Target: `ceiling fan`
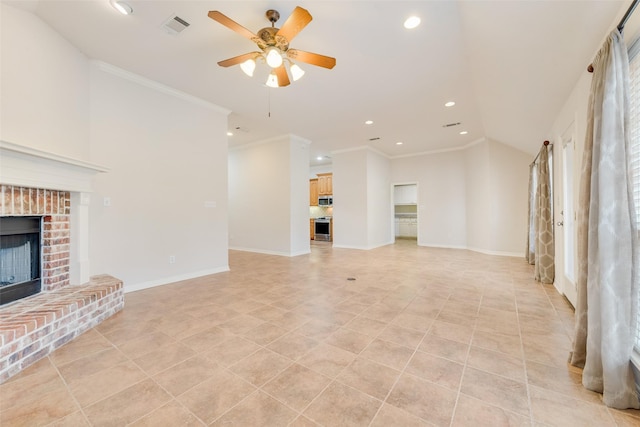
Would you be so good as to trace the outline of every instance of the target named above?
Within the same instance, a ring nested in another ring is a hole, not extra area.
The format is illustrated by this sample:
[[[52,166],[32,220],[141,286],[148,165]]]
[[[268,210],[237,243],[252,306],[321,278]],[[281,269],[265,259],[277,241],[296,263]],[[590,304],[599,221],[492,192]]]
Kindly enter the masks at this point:
[[[241,68],[247,75],[252,76],[258,59],[264,60],[272,69],[266,84],[271,87],[283,87],[291,84],[285,65],[285,60],[289,65],[289,69],[294,81],[299,79],[305,72],[293,60],[330,69],[336,65],[335,58],[291,48],[288,46],[295,36],[313,19],[310,13],[304,8],[296,7],[280,29],[274,27],[281,15],[275,10],[267,10],[266,15],[272,26],[263,28],[255,34],[218,11],[209,11],[208,16],[212,19],[256,43],[261,50],[247,53],[218,62],[221,67],[228,67],[240,64]]]

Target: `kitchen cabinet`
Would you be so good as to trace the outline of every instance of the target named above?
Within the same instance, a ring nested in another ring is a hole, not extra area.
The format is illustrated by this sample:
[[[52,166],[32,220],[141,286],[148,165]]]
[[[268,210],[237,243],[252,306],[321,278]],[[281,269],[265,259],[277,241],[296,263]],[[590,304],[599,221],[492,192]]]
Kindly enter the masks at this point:
[[[404,237],[417,238],[417,217],[396,217],[395,224],[395,232],[397,237]]]
[[[333,220],[331,220],[330,223],[330,241],[333,242]]]
[[[315,228],[315,223],[314,219],[310,219],[310,240],[314,240]]]
[[[417,204],[417,185],[413,184],[411,185],[398,185],[394,187],[394,204],[396,205]]]
[[[318,206],[318,179],[310,179],[310,206]]]
[[[332,173],[323,173],[321,174],[317,174],[318,178],[318,196],[327,195],[333,195],[332,186]]]

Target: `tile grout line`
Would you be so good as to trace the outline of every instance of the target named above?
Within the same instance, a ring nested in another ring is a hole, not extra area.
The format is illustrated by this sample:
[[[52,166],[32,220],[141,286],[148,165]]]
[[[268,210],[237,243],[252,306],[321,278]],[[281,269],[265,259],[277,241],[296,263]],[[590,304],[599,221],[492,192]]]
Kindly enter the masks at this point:
[[[514,300],[516,311],[517,320],[518,328],[518,335],[520,343],[521,356],[522,358],[525,377],[525,383],[529,413],[530,422],[531,426],[535,426],[535,420],[533,412],[530,387],[529,380],[529,376],[527,367],[527,363],[522,333],[522,328],[520,318],[520,313],[518,301],[518,297],[517,293],[514,293]],[[511,280],[513,281],[513,277]]]
[[[474,322],[473,330],[471,336],[468,346],[459,383],[453,410],[451,415],[450,426],[453,426],[454,421],[462,389],[462,384],[464,380],[464,376],[466,372],[468,365],[469,357],[471,350],[474,337],[477,330],[477,326],[485,290],[486,290],[486,286],[485,286],[476,311],[476,318]]]
[[[371,425],[378,415],[380,411],[397,385],[401,378],[405,372],[407,367],[413,359],[419,348],[422,344],[425,338],[433,326],[433,324],[439,315],[443,310],[446,301],[439,310],[437,314],[433,320],[431,324],[424,333],[420,341],[416,346],[413,352],[403,367],[398,376],[382,401],[383,402],[377,410],[369,424],[369,427],[371,427]],[[403,313],[410,304],[416,300],[417,296],[416,296],[406,305],[399,314]],[[410,414],[417,417],[418,419],[423,420],[422,418],[411,413]],[[403,411],[408,413],[410,413],[401,408],[397,408]],[[447,300],[449,299],[451,294],[449,293]],[[408,376],[412,374],[407,373]],[[395,407],[394,405],[388,404],[390,405]]]
[[[46,358],[47,358],[54,369],[55,369],[58,376],[63,383],[66,390],[76,404],[79,410],[87,424],[91,426],[92,424],[84,411],[84,408],[80,404],[71,390],[67,382],[63,376],[55,363],[51,359],[49,354]],[[65,418],[67,416],[63,417],[63,418],[56,420],[48,424],[53,424]]]

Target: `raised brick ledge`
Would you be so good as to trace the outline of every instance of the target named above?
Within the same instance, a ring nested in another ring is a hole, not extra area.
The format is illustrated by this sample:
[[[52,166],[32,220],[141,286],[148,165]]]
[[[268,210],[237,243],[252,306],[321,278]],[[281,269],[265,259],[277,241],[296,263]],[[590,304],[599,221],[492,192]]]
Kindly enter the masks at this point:
[[[87,284],[67,287],[47,292],[43,292],[0,308],[0,384],[35,362],[84,332],[94,327],[124,307],[124,291],[122,281],[109,275],[99,275],[91,278]]]

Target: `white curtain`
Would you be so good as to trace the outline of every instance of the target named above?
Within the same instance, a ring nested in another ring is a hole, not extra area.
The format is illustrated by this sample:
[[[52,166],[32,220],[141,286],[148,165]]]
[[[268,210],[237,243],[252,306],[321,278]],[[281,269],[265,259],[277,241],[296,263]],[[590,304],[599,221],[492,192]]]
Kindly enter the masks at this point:
[[[527,242],[525,250],[525,258],[529,264],[535,264],[535,251],[536,231],[535,210],[535,206],[537,182],[537,166],[535,162],[530,164],[529,179],[528,213]]]
[[[635,223],[629,162],[630,142],[628,132],[629,86],[627,49],[617,29],[612,32],[593,62],[594,70],[588,109],[587,134],[585,140],[578,213],[578,251],[579,267],[577,280],[578,294],[576,309],[576,329],[570,363],[583,368],[582,381],[586,388],[603,394],[603,401],[608,406],[621,409],[640,407],[630,363],[634,337],[637,301],[638,257],[633,244],[633,239],[637,232]]]
[[[538,163],[536,169],[536,188],[534,200],[535,219],[535,229],[534,278],[541,283],[552,284],[555,277],[555,257],[551,185],[551,178],[549,166],[549,145],[543,145],[538,155]]]

